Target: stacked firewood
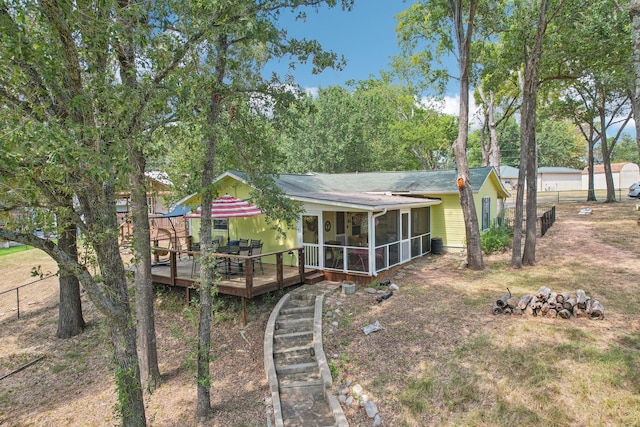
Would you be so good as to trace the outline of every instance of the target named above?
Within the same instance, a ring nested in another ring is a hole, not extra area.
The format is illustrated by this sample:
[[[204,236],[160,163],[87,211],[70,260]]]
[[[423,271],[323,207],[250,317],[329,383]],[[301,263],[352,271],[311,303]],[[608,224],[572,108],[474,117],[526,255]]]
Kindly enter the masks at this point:
[[[493,315],[506,314],[541,316],[553,318],[559,317],[566,319],[571,317],[601,320],[604,318],[604,307],[599,301],[593,300],[581,289],[576,290],[573,294],[566,292],[558,293],[552,292],[550,288],[543,286],[533,295],[526,295],[519,298],[512,295],[507,287],[508,294],[504,294],[497,299],[493,307]]]

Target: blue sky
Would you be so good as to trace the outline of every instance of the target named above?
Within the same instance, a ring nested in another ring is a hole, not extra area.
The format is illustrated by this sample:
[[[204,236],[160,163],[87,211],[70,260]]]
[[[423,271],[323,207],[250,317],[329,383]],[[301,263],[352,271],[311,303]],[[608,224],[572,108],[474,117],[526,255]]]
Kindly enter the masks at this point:
[[[402,0],[360,0],[355,2],[352,12],[344,12],[338,7],[330,8],[324,7],[317,10],[307,9],[307,22],[295,21],[294,14],[282,13],[280,20],[282,27],[286,29],[291,36],[298,38],[317,39],[325,50],[331,50],[340,55],[344,55],[347,61],[346,67],[343,71],[327,70],[317,75],[312,75],[310,66],[298,65],[293,73],[298,84],[307,89],[337,85],[344,86],[348,80],[364,80],[372,76],[379,77],[379,70],[389,70],[390,58],[399,53],[395,30],[397,20],[394,16],[410,6]],[[275,67],[280,71],[286,71],[288,61],[283,61]]]
[[[294,20],[297,13],[282,12],[279,20],[282,28],[286,29],[291,37],[313,39],[318,40],[325,50],[330,50],[345,57],[348,65],[341,71],[330,69],[316,75],[312,74],[310,65],[296,64],[296,70],[292,71],[297,83],[311,93],[317,93],[318,86],[325,88],[332,85],[346,86],[348,80],[365,80],[371,77],[378,78],[381,70],[390,70],[391,57],[400,53],[395,30],[397,23],[396,15],[408,8],[411,3],[403,0],[356,0],[352,12],[344,12],[338,7],[306,8],[307,20],[303,22]],[[448,94],[442,99],[441,112],[458,116],[459,101],[456,80],[451,80],[448,86]],[[287,59],[271,65],[266,71],[276,71],[284,75],[290,61]],[[474,121],[474,114],[476,107],[472,96],[470,108],[472,127],[478,126]],[[628,127],[635,134],[632,122]]]
[[[303,22],[295,20],[295,14],[287,12],[282,13],[279,20],[281,25],[293,37],[319,40],[325,50],[331,50],[345,57],[348,65],[341,71],[328,69],[320,74],[313,75],[310,66],[298,64],[292,73],[298,84],[310,93],[317,93],[317,88],[334,85],[345,86],[348,80],[365,80],[371,77],[379,78],[381,70],[390,70],[391,58],[400,53],[395,30],[397,23],[396,15],[408,8],[411,3],[403,0],[357,0],[351,12],[344,12],[338,7],[331,8],[323,7],[319,9],[306,8],[307,20]],[[443,99],[442,111],[448,114],[458,115],[459,97],[456,91],[456,81],[452,80],[449,85],[451,93]],[[266,71],[287,72],[288,59],[271,65]],[[472,112],[476,105],[471,105]]]

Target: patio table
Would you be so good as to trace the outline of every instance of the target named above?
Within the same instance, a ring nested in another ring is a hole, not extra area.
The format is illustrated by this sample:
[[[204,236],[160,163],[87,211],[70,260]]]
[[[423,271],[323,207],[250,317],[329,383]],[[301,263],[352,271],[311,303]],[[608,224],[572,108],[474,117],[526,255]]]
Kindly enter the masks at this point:
[[[349,249],[350,254],[356,256],[356,262],[352,265],[350,267],[351,270],[364,271],[368,271],[368,258],[369,252],[368,248],[363,248],[361,249]]]

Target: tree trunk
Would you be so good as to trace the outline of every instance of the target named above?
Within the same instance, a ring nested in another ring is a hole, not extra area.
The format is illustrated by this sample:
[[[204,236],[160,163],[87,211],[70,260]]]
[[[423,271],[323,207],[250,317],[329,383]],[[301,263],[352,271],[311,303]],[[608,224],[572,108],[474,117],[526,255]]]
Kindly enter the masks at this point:
[[[146,161],[143,150],[130,135],[123,135],[129,150],[129,178],[131,194],[131,205],[133,232],[133,246],[135,271],[134,275],[136,294],[136,318],[138,330],[137,342],[140,366],[140,376],[145,387],[151,392],[158,386],[161,380],[158,363],[155,327],[154,300],[154,294],[151,273],[150,229],[149,224],[145,175]],[[138,78],[138,69],[136,65],[136,48],[132,39],[122,37],[117,46],[118,59],[120,66],[124,85],[129,89],[132,99],[139,95]],[[137,24],[132,15],[126,13],[118,14],[118,19],[124,27],[133,31]],[[140,126],[139,117],[134,114],[132,120],[127,129],[133,134],[138,134]],[[127,10],[130,6],[128,0],[124,0],[118,3],[121,10]]]
[[[116,388],[118,392],[119,406],[118,410],[120,413],[122,425],[128,427],[139,427],[146,426],[145,411],[136,350],[136,331],[132,323],[123,324],[118,321],[110,322],[109,329],[111,339],[114,351],[114,360],[116,364],[115,376],[116,378]]]
[[[212,225],[210,205],[213,200],[213,184],[216,159],[217,142],[218,138],[215,129],[219,123],[224,97],[222,93],[218,92],[222,87],[226,74],[226,53],[229,48],[227,36],[221,35],[217,41],[218,54],[215,67],[213,88],[211,93],[207,121],[211,134],[206,140],[205,157],[201,184],[202,192],[201,204],[202,208],[200,233],[201,253],[200,292],[200,312],[198,332],[197,369],[197,418],[199,422],[205,422],[210,415],[211,409],[210,389],[211,385],[210,368],[211,324],[212,300],[214,292],[213,284],[214,280],[213,264],[209,255],[212,251]]]
[[[594,148],[595,142],[593,136],[593,127],[590,126],[589,138],[588,145],[588,190],[587,201],[598,201],[595,194],[594,171],[595,162],[594,157]]]
[[[640,112],[640,0],[631,0],[629,11],[631,19],[632,31],[631,30],[633,46],[632,53],[634,72],[634,87],[632,101],[634,114],[636,133],[636,141],[638,150],[638,154],[640,157],[640,117],[637,116]]]
[[[121,257],[117,232],[116,194],[113,182],[104,182],[83,188],[84,192],[78,193],[80,205],[90,232],[88,236],[95,251],[103,285],[98,289],[90,288],[90,296],[96,299],[96,304],[107,318],[107,326],[112,342],[114,353],[116,384],[118,395],[118,408],[123,426],[146,426],[146,420],[137,354],[135,322],[131,313],[125,268]],[[106,234],[104,230],[113,230]]]
[[[469,117],[469,82],[470,60],[470,47],[477,0],[469,1],[469,10],[467,28],[464,28],[463,19],[462,0],[451,2],[459,55],[458,62],[460,74],[460,99],[458,136],[453,145],[453,149],[458,171],[457,182],[462,210],[465,222],[467,254],[467,264],[470,269],[477,270],[484,269],[478,219],[475,206],[469,175],[469,168],[467,160],[468,127]]]
[[[547,26],[546,13],[548,5],[547,0],[542,0],[539,5],[539,11],[536,26],[536,34],[533,45],[527,55],[525,63],[523,99],[522,138],[527,140],[526,148],[527,154],[526,165],[527,187],[526,222],[526,235],[522,263],[531,266],[535,264],[537,230],[537,145],[535,136],[536,128],[536,117],[539,67],[543,51],[543,41]],[[521,163],[520,170],[524,167]]]
[[[525,55],[524,66],[524,78],[522,83],[521,130],[520,136],[521,148],[515,212],[513,245],[512,254],[512,267],[519,268],[523,265],[535,265],[535,257],[537,216],[537,146],[535,135],[539,64],[542,56],[543,41],[547,26],[545,17],[548,4],[546,0],[542,0],[539,5],[539,11],[536,26],[536,34],[532,46],[524,46]],[[526,214],[526,235],[524,251],[521,258],[522,232],[525,180],[527,191]]]
[[[133,229],[133,246],[135,258],[135,279],[136,298],[137,344],[140,366],[140,376],[144,387],[151,392],[155,390],[161,380],[158,364],[155,324],[154,301],[154,293],[151,272],[151,260],[150,229],[148,215],[146,184],[144,171],[146,162],[143,153],[130,144],[130,164],[132,169],[130,173],[131,201],[131,206]]]
[[[63,339],[72,337],[78,335],[83,331],[85,324],[82,312],[82,306],[80,294],[80,284],[78,278],[60,264],[58,264],[60,271],[59,285],[60,291],[60,297],[57,337]],[[77,229],[75,225],[69,225],[63,230],[58,239],[58,244],[62,250],[69,254],[76,262],[78,258],[77,249]]]
[[[484,118],[485,122],[482,131],[481,137],[482,165],[495,167],[494,168],[499,177],[500,174],[500,151],[498,134],[497,129],[497,123],[495,117],[495,95],[493,91],[489,92],[488,98],[480,87],[479,92],[485,107],[485,111]],[[485,143],[485,129],[488,130],[489,136],[489,142]]]
[[[615,184],[614,184],[611,166],[611,160],[610,155],[611,151],[608,147],[608,139],[605,131],[602,131],[600,139],[601,147],[601,154],[602,154],[607,192],[605,203],[616,202],[615,189]],[[600,120],[601,129],[606,129],[606,119],[604,107],[603,105],[599,108]]]

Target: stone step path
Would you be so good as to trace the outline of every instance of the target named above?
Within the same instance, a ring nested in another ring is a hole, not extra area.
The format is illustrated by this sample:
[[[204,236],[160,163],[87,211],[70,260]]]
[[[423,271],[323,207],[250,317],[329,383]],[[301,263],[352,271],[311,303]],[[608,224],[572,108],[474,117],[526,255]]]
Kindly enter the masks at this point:
[[[264,362],[271,393],[276,427],[308,426],[313,427],[348,427],[348,423],[339,403],[331,393],[332,380],[322,345],[322,307],[324,296],[339,289],[339,283],[323,281],[312,285],[305,285],[290,292],[281,299],[274,309],[267,324],[264,341]]]

